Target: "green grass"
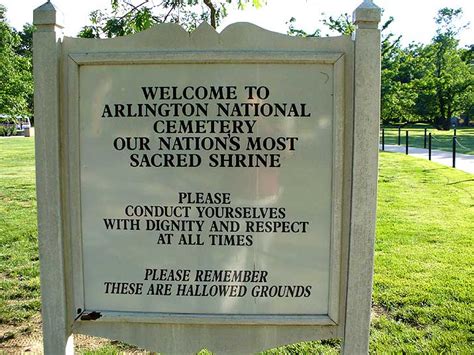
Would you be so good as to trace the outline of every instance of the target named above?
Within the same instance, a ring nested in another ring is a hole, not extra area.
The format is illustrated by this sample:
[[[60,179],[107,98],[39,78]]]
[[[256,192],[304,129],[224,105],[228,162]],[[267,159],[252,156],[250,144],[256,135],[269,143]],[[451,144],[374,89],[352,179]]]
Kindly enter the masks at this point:
[[[38,313],[40,308],[39,273],[39,267],[37,243],[36,216],[35,178],[34,159],[34,146],[32,138],[17,137],[19,138],[0,138],[0,276],[0,323],[16,323],[21,322]]]
[[[373,303],[383,311],[381,316],[373,319],[371,333],[371,350],[375,352],[391,352],[472,353],[474,322],[472,309],[474,290],[474,175],[400,154],[382,153],[379,177],[379,190]]]
[[[474,261],[474,175],[401,154],[382,153],[380,160],[379,192],[373,301],[374,313],[371,329],[370,348],[372,353],[450,353],[465,354],[472,353],[474,324],[472,308],[473,303]],[[36,210],[34,180],[34,152],[32,139],[24,138],[0,139],[0,268],[2,277],[0,287],[0,322],[14,326],[24,324],[33,315],[38,314],[40,306],[36,230]],[[321,342],[305,342],[267,351],[262,354],[298,354],[337,353],[340,349],[340,340],[328,340]],[[111,344],[94,351],[79,350],[82,354],[113,354],[127,351],[128,346]],[[211,354],[203,350],[202,354]]]
[[[445,131],[429,128],[427,131],[427,137],[430,132],[432,135],[432,149],[452,152],[453,136],[454,130]],[[456,147],[456,152],[458,153],[474,155],[474,128],[458,128],[456,133],[458,143]],[[405,132],[408,131],[409,137],[409,146],[412,147],[424,148],[424,128],[407,127],[401,129],[401,145],[405,146]],[[398,128],[385,128],[385,144],[390,145],[398,145]],[[426,147],[428,147],[428,137],[427,139]]]

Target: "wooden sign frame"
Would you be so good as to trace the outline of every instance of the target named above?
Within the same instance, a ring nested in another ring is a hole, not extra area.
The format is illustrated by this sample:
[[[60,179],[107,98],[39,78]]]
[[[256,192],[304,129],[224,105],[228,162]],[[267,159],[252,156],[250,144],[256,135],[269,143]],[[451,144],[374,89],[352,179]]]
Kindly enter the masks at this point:
[[[133,36],[108,40],[62,38],[62,24],[58,10],[49,1],[34,11],[34,24],[38,29],[34,36],[34,56],[37,190],[44,347],[46,354],[73,353],[72,332],[122,340],[151,350],[175,353],[194,353],[202,348],[225,353],[246,353],[300,341],[342,337],[344,353],[363,353],[368,351],[375,223],[380,85],[380,32],[377,28],[381,10],[370,1],[366,1],[354,12],[354,22],[358,27],[354,37],[316,38],[294,38],[266,31],[249,24],[231,25],[220,34],[205,23],[189,35],[178,25],[161,25]],[[328,314],[319,316],[291,315],[280,316],[151,314],[94,310],[84,307],[82,241],[81,236],[79,144],[79,95],[80,67],[89,65],[158,64],[234,63],[263,64],[273,63],[328,64],[334,68],[334,119],[332,200],[331,274],[330,305]]]

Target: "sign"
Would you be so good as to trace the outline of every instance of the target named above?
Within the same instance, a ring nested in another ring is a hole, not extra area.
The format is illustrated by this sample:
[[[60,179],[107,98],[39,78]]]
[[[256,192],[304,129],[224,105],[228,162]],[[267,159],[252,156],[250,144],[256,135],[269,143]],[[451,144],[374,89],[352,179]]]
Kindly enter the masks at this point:
[[[372,265],[373,241],[377,148],[369,145],[374,142],[378,103],[363,101],[374,94],[367,83],[377,83],[377,55],[361,64],[356,60],[371,51],[357,52],[358,42],[346,37],[330,39],[301,39],[275,34],[247,24],[234,25],[219,35],[205,23],[189,36],[178,26],[162,25],[131,37],[104,41],[66,38],[55,44],[58,26],[55,7],[48,3],[36,10],[35,62],[37,133],[37,156],[40,245],[44,317],[59,320],[50,329],[45,322],[45,352],[58,353],[70,346],[69,331],[118,339],[153,350],[182,353],[206,347],[213,351],[256,351],[287,342],[342,336],[348,349],[365,349],[367,343]],[[372,22],[360,20],[359,37],[379,35]],[[379,8],[361,8],[358,16],[379,14]],[[376,37],[360,42],[360,48],[369,43],[371,48],[379,43]],[[359,93],[352,91],[359,79],[366,81]],[[358,324],[363,337],[357,335],[351,324]],[[47,286],[54,279],[60,285],[54,290]],[[371,121],[357,121],[359,116],[371,117]],[[360,284],[361,273],[368,275]],[[263,336],[273,331],[276,337]]]
[[[85,309],[118,311],[221,314],[327,314],[329,305],[333,158],[335,117],[334,110],[334,72],[331,64],[167,64],[116,66],[85,65],[80,71],[80,132],[81,202]]]

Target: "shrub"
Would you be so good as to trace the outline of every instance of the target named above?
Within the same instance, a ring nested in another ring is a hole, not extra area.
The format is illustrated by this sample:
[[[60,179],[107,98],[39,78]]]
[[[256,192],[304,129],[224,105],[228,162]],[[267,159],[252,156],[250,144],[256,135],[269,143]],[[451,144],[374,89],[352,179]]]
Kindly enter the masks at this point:
[[[0,125],[0,136],[11,136],[16,135],[17,130],[16,129],[15,125]]]

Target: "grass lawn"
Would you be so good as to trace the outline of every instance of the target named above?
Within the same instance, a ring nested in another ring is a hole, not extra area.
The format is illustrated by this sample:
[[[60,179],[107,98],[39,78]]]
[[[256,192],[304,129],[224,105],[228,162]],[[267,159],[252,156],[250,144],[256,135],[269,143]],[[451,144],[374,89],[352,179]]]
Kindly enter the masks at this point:
[[[454,133],[453,129],[446,131],[442,131],[435,129],[428,129],[426,134],[432,133],[432,149],[452,152],[453,136]],[[458,143],[456,147],[456,152],[458,153],[474,155],[474,128],[458,128],[456,134]],[[405,139],[406,131],[409,131],[409,146],[412,147],[424,148],[424,128],[416,128],[408,127],[401,129],[401,145],[405,147]],[[390,145],[398,145],[398,128],[385,128],[385,144]],[[428,148],[428,136],[427,138],[426,148]],[[381,132],[379,136],[383,136]]]
[[[0,138],[0,276],[0,324],[9,323],[19,323],[29,318],[38,312],[40,308],[40,298],[39,265],[37,241],[35,180],[34,155],[33,138]]]
[[[472,353],[474,322],[473,305],[474,287],[474,175],[401,154],[382,153],[379,177],[379,190],[373,304],[380,309],[380,316],[374,318],[371,330],[371,351],[378,352]]]
[[[372,321],[370,345],[371,353],[450,353],[465,354],[472,353],[474,324],[472,308],[474,291],[474,175],[401,154],[381,153],[379,194]],[[28,138],[0,139],[0,274],[0,353],[12,338],[18,338],[33,330],[25,326],[40,310],[34,179],[34,153],[33,140]],[[338,353],[340,346],[338,341],[302,343],[268,351],[264,354]],[[131,349],[124,345],[108,344],[97,350],[79,349],[82,354],[111,354]]]

